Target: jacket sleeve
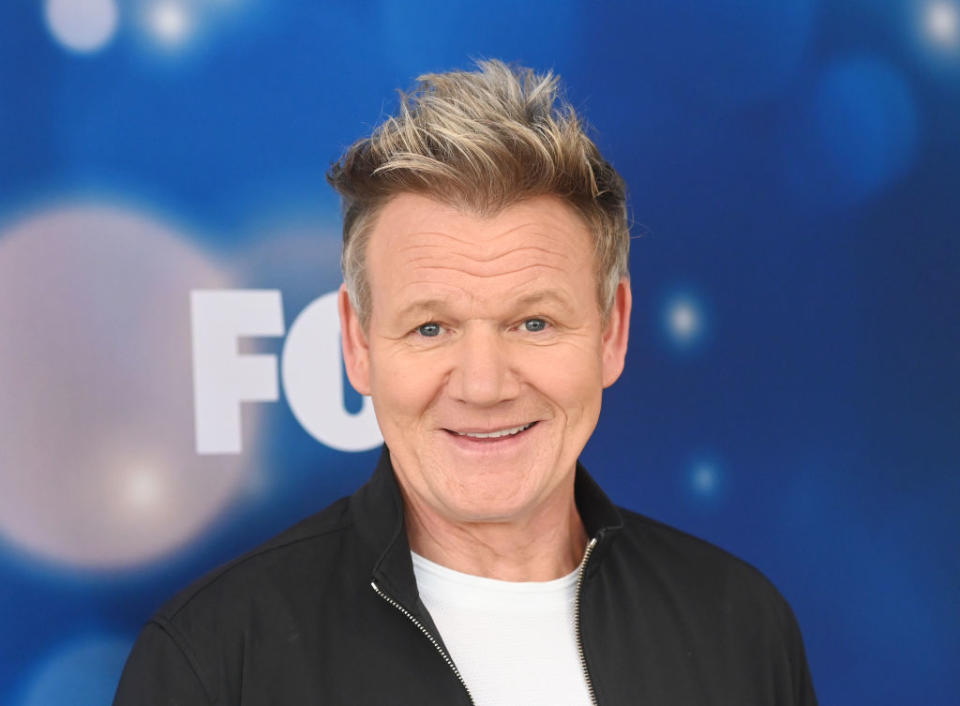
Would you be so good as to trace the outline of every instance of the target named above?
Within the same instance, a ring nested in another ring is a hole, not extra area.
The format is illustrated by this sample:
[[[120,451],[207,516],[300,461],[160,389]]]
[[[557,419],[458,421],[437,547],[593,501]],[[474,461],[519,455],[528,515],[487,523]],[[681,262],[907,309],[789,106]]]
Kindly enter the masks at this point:
[[[127,660],[113,702],[113,706],[212,706],[215,702],[198,674],[194,661],[187,650],[169,629],[152,620],[144,627]]]
[[[812,679],[807,660],[802,635],[796,618],[789,604],[781,597],[786,624],[784,631],[791,669],[791,681],[794,693],[788,703],[796,704],[796,706],[818,706]]]
[[[798,629],[796,635],[797,641],[797,645],[795,674],[797,694],[797,698],[796,703],[800,706],[818,706],[817,698],[814,691],[813,682],[806,658],[801,636]]]

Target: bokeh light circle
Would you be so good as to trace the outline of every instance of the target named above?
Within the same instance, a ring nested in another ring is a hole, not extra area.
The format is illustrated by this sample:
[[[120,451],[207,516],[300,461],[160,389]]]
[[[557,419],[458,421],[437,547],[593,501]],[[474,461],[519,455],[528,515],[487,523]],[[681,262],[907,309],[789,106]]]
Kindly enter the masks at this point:
[[[168,46],[175,46],[181,44],[190,34],[192,30],[192,21],[184,4],[175,0],[161,0],[149,8],[148,15],[148,25],[155,38],[161,43]]]
[[[48,27],[55,39],[69,50],[82,53],[91,53],[102,49],[114,36],[118,22],[118,11],[115,0],[45,0],[45,14]]]
[[[27,684],[18,706],[101,706],[111,703],[126,658],[132,646],[132,641],[121,636],[96,634],[72,639],[59,646],[39,665]]]
[[[190,289],[227,287],[233,284],[225,269],[192,246],[181,233],[137,213],[99,204],[57,207],[28,217],[0,232],[0,278],[6,295],[0,299],[0,369],[5,375],[0,407],[0,538],[33,556],[80,567],[107,568],[133,565],[159,558],[200,534],[244,488],[247,455],[199,456],[195,452],[189,298]],[[245,452],[255,441],[255,410],[245,409]]]
[[[690,473],[690,485],[693,492],[697,495],[703,497],[712,497],[717,493],[720,481],[719,471],[715,465],[710,463],[702,462],[694,465]]]
[[[916,104],[909,86],[899,71],[882,59],[866,56],[858,56],[837,61],[823,72],[814,92],[795,124],[795,132],[788,137],[787,155],[788,183],[805,200],[842,205],[860,202],[874,195],[905,174],[915,159],[919,137],[919,123]]]
[[[954,48],[960,45],[960,6],[948,0],[933,0],[925,5],[923,12],[923,26],[926,34],[935,44],[945,47]]]
[[[709,318],[704,305],[702,297],[689,288],[675,290],[669,294],[660,305],[660,316],[663,337],[669,348],[677,352],[689,353],[700,348],[707,337],[709,325]]]
[[[671,331],[676,338],[685,340],[694,336],[699,328],[699,315],[696,309],[690,302],[684,301],[678,301],[673,303],[669,312],[669,326]]]

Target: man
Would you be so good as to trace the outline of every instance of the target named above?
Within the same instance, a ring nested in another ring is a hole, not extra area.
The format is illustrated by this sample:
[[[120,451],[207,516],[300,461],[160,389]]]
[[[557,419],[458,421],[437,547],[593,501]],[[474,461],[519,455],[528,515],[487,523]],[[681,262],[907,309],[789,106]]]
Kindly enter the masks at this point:
[[[362,489],[197,583],[163,608],[146,626],[128,661],[115,704],[510,704],[782,705],[816,703],[798,629],[787,603],[758,572],[717,548],[612,504],[576,461],[598,420],[602,391],[621,375],[627,346],[631,298],[627,268],[629,237],[623,182],[586,135],[573,111],[558,98],[556,77],[482,61],[478,71],[425,76],[394,117],[351,148],[329,174],[344,203],[344,283],[339,297],[345,364],[353,387],[372,398],[386,446],[374,476]]]

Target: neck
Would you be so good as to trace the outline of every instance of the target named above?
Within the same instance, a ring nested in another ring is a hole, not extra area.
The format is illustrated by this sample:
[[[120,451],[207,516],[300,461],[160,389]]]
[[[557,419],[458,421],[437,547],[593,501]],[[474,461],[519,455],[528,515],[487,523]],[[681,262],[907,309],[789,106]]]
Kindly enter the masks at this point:
[[[580,564],[588,539],[587,534],[576,508],[572,485],[569,490],[561,495],[551,507],[544,507],[524,518],[490,522],[456,522],[430,512],[413,498],[404,495],[408,538],[412,550],[433,562],[464,573],[507,581],[548,581],[567,575]]]

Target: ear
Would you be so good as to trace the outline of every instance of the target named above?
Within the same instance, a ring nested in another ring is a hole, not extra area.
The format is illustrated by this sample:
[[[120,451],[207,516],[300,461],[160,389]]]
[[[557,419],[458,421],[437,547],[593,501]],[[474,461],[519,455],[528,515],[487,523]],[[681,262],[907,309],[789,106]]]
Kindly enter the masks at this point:
[[[352,305],[345,285],[341,285],[338,294],[338,307],[341,331],[341,343],[345,367],[349,381],[360,395],[370,395],[370,362],[369,345],[366,334],[358,316]]]
[[[602,380],[604,389],[611,386],[620,376],[623,371],[628,342],[630,318],[632,306],[632,295],[628,278],[622,278],[618,285],[602,337]]]

